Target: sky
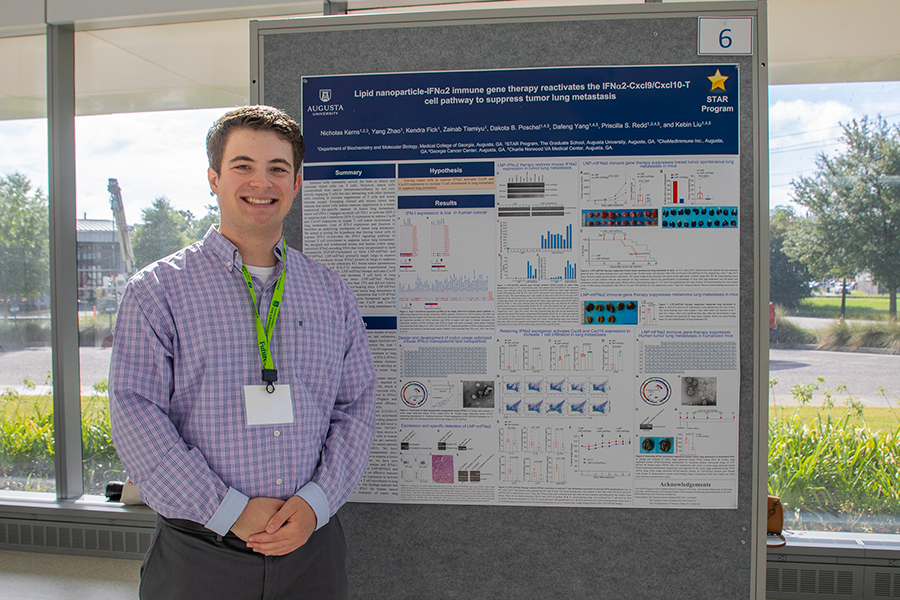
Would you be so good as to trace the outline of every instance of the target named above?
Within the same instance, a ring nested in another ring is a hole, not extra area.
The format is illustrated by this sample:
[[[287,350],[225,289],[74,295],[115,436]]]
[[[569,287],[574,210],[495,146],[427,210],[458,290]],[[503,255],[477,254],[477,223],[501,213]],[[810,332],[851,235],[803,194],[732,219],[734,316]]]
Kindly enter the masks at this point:
[[[107,188],[109,178],[116,178],[121,188],[128,224],[142,223],[142,210],[148,208],[158,196],[166,196],[176,208],[190,210],[198,219],[206,213],[206,206],[216,201],[209,191],[204,138],[209,127],[226,109],[211,109],[88,116],[76,118],[76,153],[77,213],[79,218],[112,219]],[[817,156],[823,153],[832,157],[842,151],[840,124],[864,117],[882,115],[892,124],[900,123],[900,82],[877,82],[873,83],[786,85],[769,87],[770,175],[770,207],[791,205],[792,181],[815,172]],[[45,120],[0,121],[0,176],[17,171],[28,176],[36,187],[47,188],[47,133]]]
[[[832,157],[842,152],[845,146],[840,142],[841,132],[840,124],[866,116],[874,118],[880,115],[892,124],[900,124],[900,82],[866,82],[868,83],[786,85],[769,87],[770,174],[770,206],[791,206],[792,180],[815,173],[817,157],[823,154]]]
[[[217,202],[210,192],[207,176],[208,164],[205,151],[205,137],[210,126],[226,109],[211,109],[88,116],[76,118],[76,190],[78,218],[113,219],[109,203],[108,180],[115,177],[120,185],[128,224],[142,223],[142,210],[150,207],[157,197],[166,196],[177,209],[189,210],[198,218],[206,214],[206,206]],[[47,130],[45,120],[21,120],[17,121],[0,121],[0,176],[16,171],[27,175],[35,186],[47,190]]]

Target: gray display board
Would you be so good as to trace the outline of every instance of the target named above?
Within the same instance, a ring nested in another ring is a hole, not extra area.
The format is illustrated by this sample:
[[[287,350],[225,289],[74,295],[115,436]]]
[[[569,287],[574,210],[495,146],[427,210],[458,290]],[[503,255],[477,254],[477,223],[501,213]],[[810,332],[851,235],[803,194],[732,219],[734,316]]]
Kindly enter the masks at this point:
[[[347,538],[352,598],[706,598],[710,599],[763,597],[757,563],[763,552],[759,498],[765,471],[765,408],[759,401],[767,361],[761,354],[761,306],[767,295],[767,264],[763,251],[767,246],[767,195],[761,184],[765,171],[765,3],[651,5],[320,18],[252,23],[251,79],[255,102],[277,106],[298,117],[311,108],[303,99],[303,79],[317,76],[403,74],[566,68],[661,68],[703,65],[732,69],[740,97],[730,103],[737,109],[734,138],[736,159],[734,206],[741,212],[735,235],[735,335],[740,359],[732,383],[740,401],[734,413],[736,473],[730,507],[684,508],[546,506],[535,500],[530,506],[443,504],[431,496],[426,503],[350,502],[339,511]],[[711,42],[701,38],[700,18],[735,19],[751,17],[752,33],[730,36],[731,30],[716,29]],[[302,246],[302,212],[295,209],[284,226],[288,244]],[[662,226],[664,202],[647,211],[647,225]],[[318,140],[310,150],[314,156],[341,149]],[[379,392],[399,404],[397,383],[382,380],[393,388]],[[334,103],[330,89],[319,96],[321,113]],[[360,159],[366,163],[391,162],[392,156],[380,161],[376,150]],[[667,182],[664,193],[678,203],[675,184]],[[583,212],[581,226],[591,227],[594,213]],[[581,301],[582,323],[587,323],[587,301]],[[733,42],[750,43],[728,54]],[[720,52],[708,53],[711,44],[718,44]],[[656,108],[650,108],[646,119],[653,120]]]

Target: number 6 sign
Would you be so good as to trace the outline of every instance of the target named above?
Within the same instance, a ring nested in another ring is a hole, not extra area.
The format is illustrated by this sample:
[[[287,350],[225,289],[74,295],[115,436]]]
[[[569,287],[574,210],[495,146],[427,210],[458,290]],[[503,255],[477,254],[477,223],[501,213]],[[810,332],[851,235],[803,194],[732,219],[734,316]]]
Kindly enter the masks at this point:
[[[752,37],[753,17],[724,18],[706,17],[699,17],[698,55],[752,55],[753,51]]]

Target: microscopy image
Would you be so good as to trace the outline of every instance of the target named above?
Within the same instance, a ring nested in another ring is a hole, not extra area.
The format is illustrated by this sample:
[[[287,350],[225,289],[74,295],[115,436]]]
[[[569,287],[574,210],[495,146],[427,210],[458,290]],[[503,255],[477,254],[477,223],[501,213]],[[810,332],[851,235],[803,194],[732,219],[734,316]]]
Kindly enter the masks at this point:
[[[681,382],[681,405],[690,405],[715,406],[717,403],[717,390],[716,377],[684,376]]]
[[[495,408],[494,381],[463,381],[463,408]]]

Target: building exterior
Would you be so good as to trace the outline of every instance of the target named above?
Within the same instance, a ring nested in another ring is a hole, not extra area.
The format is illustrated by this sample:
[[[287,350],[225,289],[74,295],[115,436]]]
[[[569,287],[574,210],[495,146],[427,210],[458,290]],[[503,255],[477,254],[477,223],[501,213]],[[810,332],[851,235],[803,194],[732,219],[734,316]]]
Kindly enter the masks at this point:
[[[91,311],[104,312],[105,300],[115,298],[116,278],[124,285],[126,271],[120,248],[116,225],[113,220],[79,219],[76,223],[77,273],[77,288],[79,311]]]

